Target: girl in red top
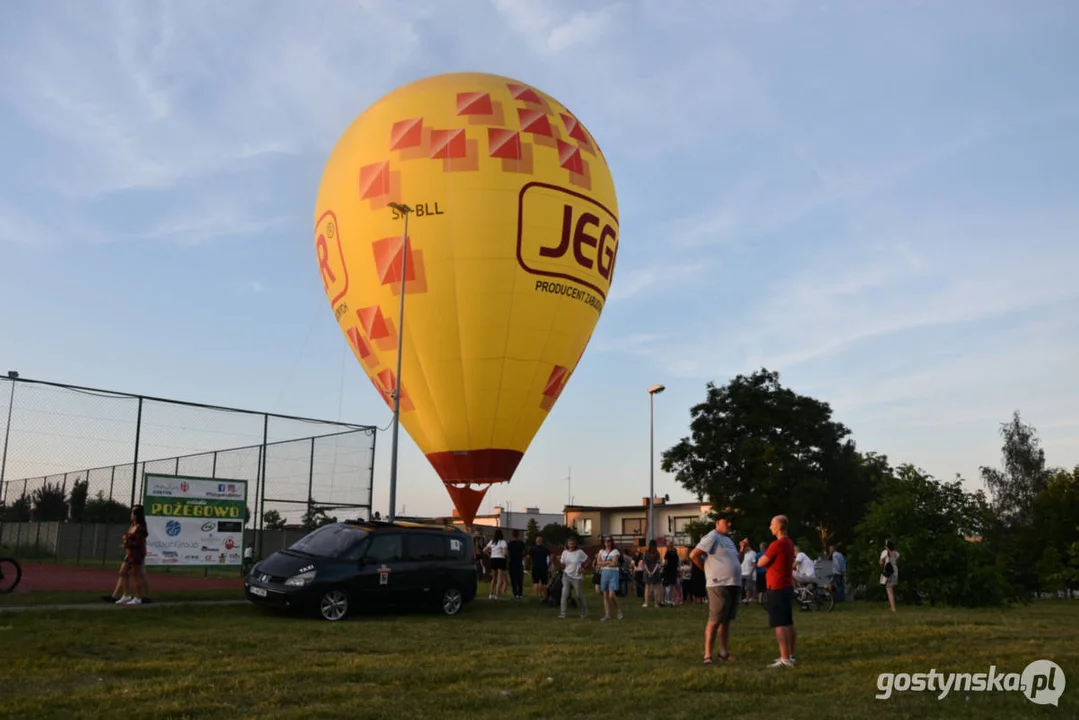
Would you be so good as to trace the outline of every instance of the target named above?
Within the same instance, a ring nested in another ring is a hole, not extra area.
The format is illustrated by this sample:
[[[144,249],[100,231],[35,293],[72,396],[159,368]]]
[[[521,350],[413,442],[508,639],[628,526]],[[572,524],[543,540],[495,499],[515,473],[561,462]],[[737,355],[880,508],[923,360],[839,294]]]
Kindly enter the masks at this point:
[[[120,586],[123,594],[115,603],[121,605],[142,604],[142,597],[148,592],[148,585],[145,574],[146,543],[148,534],[143,506],[137,505],[132,508],[131,515],[131,523],[128,532],[123,535],[122,546],[125,550],[125,558],[120,571]],[[134,583],[134,595],[129,595],[129,581]]]

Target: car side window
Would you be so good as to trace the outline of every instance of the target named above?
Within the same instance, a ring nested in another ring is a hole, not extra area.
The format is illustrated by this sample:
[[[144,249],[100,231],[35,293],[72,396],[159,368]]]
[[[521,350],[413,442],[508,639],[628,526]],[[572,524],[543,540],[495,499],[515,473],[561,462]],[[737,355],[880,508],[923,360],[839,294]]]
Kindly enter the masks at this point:
[[[348,548],[342,555],[342,559],[348,561],[355,561],[359,560],[361,556],[369,545],[369,541],[365,538],[358,541],[354,542],[352,546]]]
[[[406,539],[407,554],[406,559],[410,561],[436,561],[446,559],[447,554],[446,538],[439,535],[424,533],[409,534]]]
[[[365,554],[365,559],[370,562],[383,563],[401,561],[403,556],[402,539],[401,534],[380,534],[373,537]]]

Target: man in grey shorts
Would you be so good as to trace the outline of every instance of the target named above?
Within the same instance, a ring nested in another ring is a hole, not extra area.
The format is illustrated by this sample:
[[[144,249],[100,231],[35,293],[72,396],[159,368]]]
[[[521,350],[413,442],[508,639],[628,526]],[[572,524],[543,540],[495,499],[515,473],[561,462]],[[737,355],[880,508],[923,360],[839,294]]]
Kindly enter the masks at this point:
[[[718,630],[719,642],[719,654],[715,657],[723,662],[737,659],[729,654],[728,644],[729,624],[735,619],[741,598],[741,570],[738,549],[729,536],[731,525],[731,514],[723,512],[718,514],[714,530],[705,535],[690,554],[691,561],[705,572],[707,593],[709,602],[709,617],[705,631],[704,664],[712,664],[714,642]]]

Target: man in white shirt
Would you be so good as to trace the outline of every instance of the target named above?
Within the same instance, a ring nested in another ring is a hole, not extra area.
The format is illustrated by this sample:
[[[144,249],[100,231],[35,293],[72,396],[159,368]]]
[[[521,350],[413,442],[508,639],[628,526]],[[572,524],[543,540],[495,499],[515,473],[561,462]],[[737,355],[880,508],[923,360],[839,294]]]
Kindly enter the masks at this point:
[[[583,591],[583,570],[588,560],[587,554],[582,550],[578,548],[575,539],[569,538],[565,549],[560,556],[560,564],[563,569],[561,600],[561,611],[559,617],[564,619],[566,616],[571,585],[580,608],[580,614],[582,618],[587,616],[586,600]]]
[[[796,584],[803,585],[814,583],[816,582],[815,573],[815,567],[813,562],[805,553],[800,550],[799,546],[795,545],[794,550],[796,554],[794,561],[794,579]]]
[[[718,660],[729,661],[736,659],[728,653],[729,623],[735,619],[741,596],[741,570],[738,549],[729,536],[731,525],[731,514],[724,512],[717,515],[715,529],[704,536],[690,554],[690,560],[705,572],[706,586],[709,602],[709,617],[705,631],[704,664],[712,664],[714,642],[718,630],[719,642]]]

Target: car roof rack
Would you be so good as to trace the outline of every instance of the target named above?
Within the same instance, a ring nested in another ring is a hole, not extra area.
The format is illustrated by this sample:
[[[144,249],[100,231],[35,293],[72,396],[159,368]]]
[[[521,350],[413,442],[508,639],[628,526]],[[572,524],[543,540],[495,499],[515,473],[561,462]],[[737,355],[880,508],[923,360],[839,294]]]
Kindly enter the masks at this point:
[[[402,528],[436,529],[451,532],[464,532],[461,529],[453,525],[449,525],[415,519],[399,519],[395,521],[381,520],[370,520],[357,519],[344,521],[351,525],[355,525],[360,527],[379,528],[389,528],[393,527]]]

